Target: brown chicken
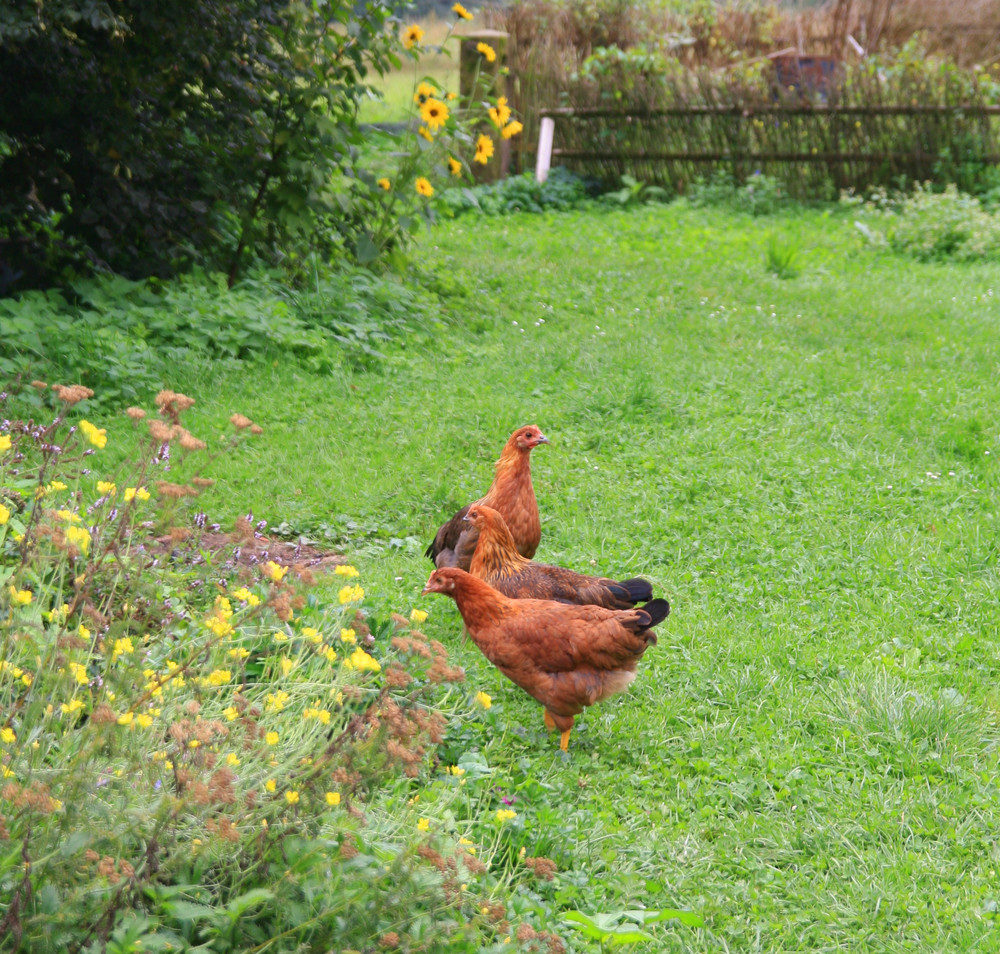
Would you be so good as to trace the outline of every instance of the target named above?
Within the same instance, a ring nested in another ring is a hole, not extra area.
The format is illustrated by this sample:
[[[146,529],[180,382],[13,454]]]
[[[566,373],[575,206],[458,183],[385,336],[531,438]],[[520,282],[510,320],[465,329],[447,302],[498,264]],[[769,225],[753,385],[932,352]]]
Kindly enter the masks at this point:
[[[560,747],[566,751],[574,718],[582,709],[626,688],[634,679],[637,664],[647,647],[657,641],[651,628],[666,618],[670,608],[666,600],[656,599],[642,607],[618,612],[594,605],[582,606],[544,600],[508,598],[483,581],[457,568],[443,568],[433,571],[423,593],[440,592],[455,600],[470,636],[482,652],[501,672],[543,705],[546,727],[561,730]]]
[[[483,503],[498,511],[507,523],[519,552],[529,558],[536,552],[540,538],[540,521],[530,473],[530,454],[533,447],[550,442],[534,424],[515,430],[507,442],[495,467],[495,478],[487,494],[475,503]],[[476,532],[464,519],[470,505],[466,505],[440,528],[425,553],[438,567],[458,566],[466,571],[469,567],[476,542]]]
[[[514,599],[536,598],[622,610],[652,599],[652,585],[640,577],[617,582],[608,578],[584,575],[562,567],[535,562],[520,555],[503,517],[495,510],[483,504],[472,504],[464,518],[479,534],[469,571],[472,575],[485,581],[504,595]]]

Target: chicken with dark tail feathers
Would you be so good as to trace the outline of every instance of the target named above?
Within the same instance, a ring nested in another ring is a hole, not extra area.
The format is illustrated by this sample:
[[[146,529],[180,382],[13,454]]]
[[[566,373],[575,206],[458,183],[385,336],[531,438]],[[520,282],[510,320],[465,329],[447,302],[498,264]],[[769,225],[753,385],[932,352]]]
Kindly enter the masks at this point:
[[[560,729],[560,748],[566,751],[575,716],[586,707],[625,689],[635,678],[637,664],[648,646],[657,642],[651,628],[666,619],[670,608],[666,600],[658,599],[630,610],[611,610],[592,605],[583,606],[536,599],[511,600],[485,582],[458,568],[439,568],[431,574],[423,593],[441,593],[454,599],[472,639],[490,662],[511,680],[544,706],[544,721],[549,730]]]
[[[478,538],[469,569],[472,575],[483,580],[508,597],[545,599],[577,604],[596,605],[611,609],[628,609],[641,602],[652,600],[652,585],[640,577],[620,581],[581,574],[562,567],[535,562],[520,555],[502,515],[482,503],[469,506],[465,519],[477,532]]]
[[[531,479],[530,454],[533,448],[550,442],[536,425],[528,425],[515,430],[508,440],[495,467],[495,477],[486,495],[474,503],[483,503],[498,511],[507,523],[519,553],[530,558],[536,551],[540,538],[540,522],[536,500]],[[464,519],[471,504],[460,510],[440,528],[425,553],[437,567],[454,566],[467,570],[471,562],[476,540],[476,532]]]

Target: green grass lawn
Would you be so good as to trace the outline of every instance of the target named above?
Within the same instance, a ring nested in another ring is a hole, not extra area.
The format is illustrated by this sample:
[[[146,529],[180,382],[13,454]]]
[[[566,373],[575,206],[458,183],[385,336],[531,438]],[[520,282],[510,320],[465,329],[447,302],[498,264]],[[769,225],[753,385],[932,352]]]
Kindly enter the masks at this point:
[[[444,757],[486,764],[436,826],[515,796],[506,849],[554,858],[561,872],[536,890],[554,908],[595,914],[639,906],[691,908],[705,919],[705,929],[658,925],[648,951],[998,951],[998,743],[1000,739],[997,458],[1000,454],[1000,276],[995,267],[922,264],[860,248],[843,213],[811,211],[760,219],[678,206],[455,221],[423,235],[416,256],[462,287],[425,339],[404,343],[376,370],[341,369],[315,377],[282,362],[173,383],[198,398],[192,430],[241,409],[266,427],[265,435],[222,469],[215,513],[253,512],[347,548],[376,609],[430,610],[426,631],[446,643],[494,707],[451,731]],[[501,678],[466,640],[453,603],[418,595],[431,568],[421,552],[443,518],[487,489],[494,461],[511,429],[531,421],[553,441],[534,453],[533,472],[544,527],[538,558],[616,576],[646,574],[674,608],[629,691],[579,718],[566,759],[544,729],[539,706]],[[765,268],[770,239],[798,248],[798,277],[780,280]]]

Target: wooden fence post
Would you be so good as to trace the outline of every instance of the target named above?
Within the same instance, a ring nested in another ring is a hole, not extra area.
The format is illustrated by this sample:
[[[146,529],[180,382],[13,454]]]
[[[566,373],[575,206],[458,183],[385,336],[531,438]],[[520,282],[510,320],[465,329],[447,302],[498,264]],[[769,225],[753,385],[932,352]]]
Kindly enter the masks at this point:
[[[508,32],[485,29],[463,35],[460,40],[459,79],[459,91],[463,99],[482,100],[503,95]],[[511,143],[500,136],[498,130],[484,126],[480,131],[490,135],[496,145],[496,155],[487,165],[473,164],[473,172],[476,179],[481,182],[494,181],[506,175],[510,165]],[[495,51],[496,56],[492,64],[476,47],[481,43],[485,43]]]

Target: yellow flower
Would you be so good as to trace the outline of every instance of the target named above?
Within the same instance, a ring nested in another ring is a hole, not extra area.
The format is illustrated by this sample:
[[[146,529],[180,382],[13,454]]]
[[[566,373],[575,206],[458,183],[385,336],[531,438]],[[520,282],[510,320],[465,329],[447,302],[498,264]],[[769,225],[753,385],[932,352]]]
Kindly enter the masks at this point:
[[[288,641],[289,638],[287,634],[282,632],[274,632],[273,638],[275,641],[280,642]]]
[[[428,198],[434,195],[434,190],[429,180],[424,177],[419,177],[415,182],[415,188],[418,193]]]
[[[438,99],[431,97],[426,100],[421,104],[420,109],[421,117],[426,124],[432,131],[440,128],[445,124],[449,117],[449,111],[447,106]]]
[[[97,481],[97,489],[100,494],[110,496],[115,495],[117,490],[115,482],[103,481]]]
[[[129,637],[115,639],[113,646],[112,659],[117,659],[118,656],[134,652],[134,647]]]
[[[505,822],[516,818],[516,812],[509,809],[498,809],[495,814],[497,821]]]
[[[522,132],[523,128],[523,124],[516,120],[503,127],[501,134],[503,138],[508,140]]]
[[[342,628],[340,632],[340,638],[342,642],[350,644],[356,644],[356,631],[352,628]]]
[[[462,163],[452,157],[449,157],[448,164],[449,172],[454,176],[459,178],[462,174]]]
[[[430,131],[427,127],[421,126],[418,130],[418,134],[428,142],[433,142],[433,137]]]
[[[408,50],[419,43],[425,33],[420,26],[413,24],[405,29],[402,41],[404,48]]]
[[[207,678],[208,684],[214,686],[220,686],[229,682],[232,677],[230,670],[214,669]]]
[[[253,594],[245,587],[241,587],[232,592],[234,598],[243,602],[249,602]]]
[[[329,663],[334,663],[338,657],[336,651],[331,647],[326,647],[323,654]]]
[[[127,712],[117,717],[117,724],[124,726],[128,726],[131,725],[135,715],[131,712]]]
[[[91,540],[91,534],[85,527],[71,526],[65,530],[65,538],[68,543],[76,547],[83,553],[87,554]]]
[[[141,501],[147,501],[150,499],[150,495],[144,487],[133,488],[135,487],[127,487],[124,492],[124,500],[126,503],[131,501],[135,498]]]
[[[452,6],[452,10],[460,19],[471,20],[473,15],[460,3],[456,3]]]
[[[451,766],[448,770],[450,774],[456,777],[460,777],[466,774],[466,770],[461,768],[458,766]]]
[[[153,719],[151,715],[143,713],[137,716],[135,721],[140,728],[147,728],[152,725]]]
[[[322,642],[322,635],[315,627],[302,627],[302,636],[315,645],[317,645]]]
[[[361,671],[380,672],[381,668],[380,663],[361,648],[357,647],[354,651],[347,659],[344,664],[346,668]]]
[[[240,765],[241,761],[235,753],[228,753],[225,759],[226,765],[234,767]]]
[[[233,721],[237,719],[239,715],[238,710],[234,706],[230,706],[223,710],[223,714],[228,721]]]
[[[105,447],[107,442],[106,429],[98,428],[87,420],[82,419],[79,426],[91,444],[100,449]]]
[[[28,590],[18,590],[13,586],[9,586],[10,600],[12,604],[19,606],[25,606],[31,604],[34,595]]]
[[[5,452],[11,448],[11,438],[7,435],[0,435],[0,452]]]
[[[506,97],[502,96],[498,98],[496,106],[489,109],[488,113],[491,119],[498,129],[502,129],[508,122],[511,116],[511,111],[507,103]]]
[[[285,657],[281,657],[280,662],[280,666],[282,670],[282,674],[287,676],[295,664],[292,659]]]
[[[284,794],[285,799],[288,804],[291,805],[297,804],[299,801],[299,793],[294,790],[287,790]]]
[[[82,709],[83,707],[83,702],[77,698],[73,698],[69,703],[65,703],[60,706],[60,709],[63,714],[72,714]]]
[[[227,656],[238,660],[242,660],[248,658],[250,654],[250,650],[242,647],[235,647],[227,650]]]
[[[341,564],[336,567],[334,573],[337,575],[353,578],[359,576],[359,571],[354,566],[346,564]]]
[[[363,588],[359,585],[351,585],[341,588],[338,594],[338,599],[341,604],[363,600],[365,594]]]
[[[410,615],[410,621],[419,624],[423,623],[428,617],[428,612],[412,607]]]
[[[7,523],[11,515],[11,510],[2,504],[0,504],[0,525],[3,525]]]
[[[418,86],[413,96],[414,103],[420,104],[427,99],[438,95],[438,91],[435,86],[423,80]]]
[[[418,821],[417,826],[418,831],[428,831],[430,827],[430,823],[429,819],[421,817]]]
[[[75,662],[68,662],[67,667],[77,683],[81,685],[86,685],[89,681],[86,669],[83,665]]]
[[[265,787],[268,792],[271,793],[275,792],[276,788],[276,783],[274,779],[268,779],[265,783]]]
[[[290,696],[286,691],[280,690],[276,693],[268,693],[266,696],[266,708],[270,711],[280,712],[284,709]]]
[[[193,749],[200,747],[201,741],[197,739],[193,739],[188,742],[188,747]]]
[[[390,191],[391,185],[390,180],[384,177],[377,180],[377,185],[386,191]]]
[[[491,697],[486,692],[479,690],[475,696],[475,701],[485,709],[489,709],[491,707],[492,703]]]
[[[288,567],[280,565],[270,559],[262,567],[265,576],[274,582],[280,582],[284,577],[288,571]]]
[[[63,482],[58,480],[54,480],[46,487],[46,491],[49,492],[63,491],[68,489],[67,485]]]
[[[270,746],[278,745],[277,744],[279,740],[279,736],[277,732],[272,730],[266,733],[265,738],[265,742]]]
[[[487,62],[492,63],[496,61],[496,52],[490,45],[484,42],[478,42],[476,48],[477,52],[481,53],[486,58]]]
[[[325,793],[325,799],[328,805],[335,806],[339,805],[341,801],[341,796],[339,792],[329,791]]]
[[[6,726],[0,730],[0,742],[7,744],[13,744],[16,740],[16,736],[13,730]]]
[[[482,133],[477,140],[474,161],[478,162],[485,165],[494,153],[494,144],[492,138]]]

